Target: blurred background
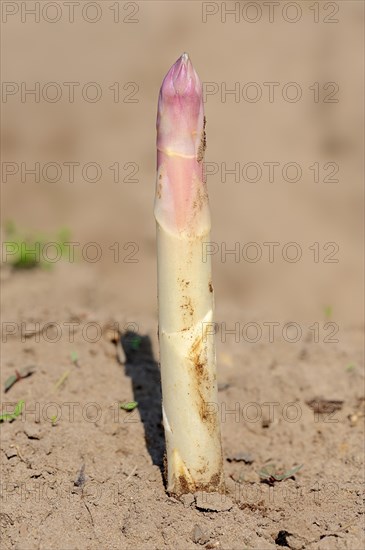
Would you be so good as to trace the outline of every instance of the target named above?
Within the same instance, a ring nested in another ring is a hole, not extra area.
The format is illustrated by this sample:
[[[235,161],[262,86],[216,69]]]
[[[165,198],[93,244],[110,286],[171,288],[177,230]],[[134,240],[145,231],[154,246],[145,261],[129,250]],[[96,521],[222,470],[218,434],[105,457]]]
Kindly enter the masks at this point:
[[[157,325],[155,230],[153,207],[155,184],[155,122],[158,93],[163,77],[181,53],[187,50],[204,86],[207,127],[206,170],[212,217],[212,240],[216,243],[213,262],[217,320],[232,323],[237,320],[287,320],[315,322],[329,315],[338,323],[359,324],[362,318],[363,218],[363,3],[358,1],[316,2],[162,2],[156,1],[118,2],[79,2],[71,8],[66,2],[2,2],[2,235],[5,242],[33,241],[40,234],[46,243],[64,239],[76,243],[74,263],[67,253],[49,269],[3,271],[5,312],[20,320],[42,307],[46,314],[65,306],[84,308],[106,316],[120,315],[129,320],[139,319],[141,333]],[[18,258],[3,244],[3,267]]]

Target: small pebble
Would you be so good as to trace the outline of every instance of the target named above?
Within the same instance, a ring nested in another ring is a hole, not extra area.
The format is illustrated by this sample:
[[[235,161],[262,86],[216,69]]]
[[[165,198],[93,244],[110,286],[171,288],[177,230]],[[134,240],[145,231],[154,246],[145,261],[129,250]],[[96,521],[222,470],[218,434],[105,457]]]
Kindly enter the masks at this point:
[[[355,413],[353,414],[348,415],[348,418],[350,422],[350,426],[353,427],[357,425],[359,419],[357,414]]]
[[[5,451],[6,458],[7,457],[9,459],[17,456],[17,453],[15,449],[14,448],[10,448]]]
[[[260,476],[255,471],[251,471],[246,473],[244,478],[245,482],[251,483],[259,483],[260,481]]]
[[[204,544],[208,540],[204,534],[202,529],[201,528],[198,524],[195,524],[193,528],[191,537],[193,542],[196,543]]]
[[[194,502],[195,500],[194,496],[190,493],[189,494],[185,494],[180,497],[181,502],[183,503],[185,508],[187,508],[191,506]]]
[[[291,534],[287,536],[286,540],[288,545],[290,549],[295,550],[302,550],[304,547],[303,541],[295,535]]]
[[[39,428],[31,424],[29,424],[25,426],[23,431],[28,438],[29,439],[34,439],[38,440],[41,439],[42,435]]]
[[[271,422],[269,418],[265,418],[265,416],[262,420],[262,428],[268,428],[270,426]]]

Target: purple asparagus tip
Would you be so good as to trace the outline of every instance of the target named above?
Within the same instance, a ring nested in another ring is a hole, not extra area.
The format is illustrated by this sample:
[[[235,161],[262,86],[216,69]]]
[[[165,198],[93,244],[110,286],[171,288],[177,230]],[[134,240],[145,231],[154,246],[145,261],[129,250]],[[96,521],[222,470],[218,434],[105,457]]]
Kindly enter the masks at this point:
[[[201,197],[207,195],[203,184],[202,163],[205,146],[204,119],[204,109],[202,95],[202,85],[187,53],[183,53],[170,69],[164,79],[159,94],[157,122],[157,166],[158,170],[157,203],[158,216],[164,220],[165,226],[173,227],[179,230],[186,230],[195,215],[194,205],[202,202]]]

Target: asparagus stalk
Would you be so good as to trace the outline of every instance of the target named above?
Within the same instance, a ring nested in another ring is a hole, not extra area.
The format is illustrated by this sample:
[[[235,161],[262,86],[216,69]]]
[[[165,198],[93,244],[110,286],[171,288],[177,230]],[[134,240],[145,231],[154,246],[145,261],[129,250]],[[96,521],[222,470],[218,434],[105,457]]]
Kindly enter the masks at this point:
[[[163,402],[163,420],[166,442],[167,466],[167,491],[176,495],[198,491],[223,491],[223,467],[219,417],[217,413],[217,391],[213,318],[214,303],[210,261],[202,261],[202,243],[210,240],[210,215],[206,185],[203,179],[203,161],[205,146],[205,121],[202,97],[202,86],[188,56],[185,52],[171,68],[163,81],[159,97],[157,123],[157,176],[154,212],[157,224],[158,289],[160,358]]]

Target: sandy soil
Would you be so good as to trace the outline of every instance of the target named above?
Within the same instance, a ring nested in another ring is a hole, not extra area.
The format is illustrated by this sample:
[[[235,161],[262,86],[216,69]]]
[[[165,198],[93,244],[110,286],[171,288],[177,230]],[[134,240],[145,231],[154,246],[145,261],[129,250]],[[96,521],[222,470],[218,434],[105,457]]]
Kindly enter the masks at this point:
[[[101,21],[90,25],[76,13],[73,25],[62,18],[57,24],[22,22],[18,13],[2,24],[2,79],[11,83],[98,82],[104,94],[99,102],[89,103],[78,93],[73,104],[64,97],[54,103],[11,96],[3,104],[3,162],[14,162],[19,171],[2,182],[2,215],[26,235],[41,231],[51,240],[61,227],[68,227],[77,250],[75,261],[59,260],[50,269],[14,270],[11,255],[1,258],[2,316],[1,394],[2,412],[11,411],[21,399],[25,404],[22,414],[12,422],[1,423],[1,509],[2,549],[171,549],[266,550],[283,547],[314,550],[359,550],[365,546],[363,526],[363,445],[364,441],[362,168],[363,3],[337,1],[339,23],[326,24],[324,3],[319,2],[318,24],[307,2],[297,2],[303,14],[296,24],[287,23],[279,11],[272,24],[264,13],[256,24],[221,17],[221,3],[213,3],[220,11],[203,22],[201,2],[138,2],[137,16],[121,6],[121,15],[138,18],[138,23],[113,23],[112,2],[103,1]],[[153,215],[156,99],[160,83],[169,66],[187,49],[202,80],[219,88],[206,102],[209,170],[217,171],[208,180],[213,223],[212,238],[217,246],[213,261],[216,306],[218,378],[227,495],[188,495],[178,500],[166,494],[163,476],[163,436],[158,362],[155,239]],[[220,95],[236,83],[256,82],[267,95],[263,82],[279,82],[279,94],[272,103],[265,96],[256,103]],[[56,162],[63,168],[60,180],[52,183],[41,173],[39,183],[22,172],[21,162],[28,166]],[[78,169],[71,183],[63,164],[95,162],[103,169],[100,180],[91,184]],[[324,83],[338,83],[339,103],[314,102],[312,86],[319,81],[321,95],[330,91]],[[304,97],[294,104],[279,95],[287,82],[299,83]],[[282,481],[262,479],[262,469],[273,463],[277,474],[301,466],[300,470]],[[248,162],[260,164],[264,176],[255,183],[245,180],[241,171]],[[297,162],[303,173],[298,183],[286,181],[281,168],[288,162]],[[12,374],[32,365],[34,372],[4,392],[4,384]],[[137,89],[137,103],[113,101],[115,81],[124,97]],[[103,253],[97,262],[87,261],[85,247],[93,241]],[[224,174],[223,164],[240,167],[239,182]],[[279,162],[279,171],[270,183],[264,163]],[[126,359],[114,340],[112,326],[121,333]],[[120,409],[118,404],[135,400],[139,405],[132,413]],[[117,184],[110,166],[119,161],[122,174]],[[323,181],[334,166],[338,168],[338,182]],[[302,253],[297,262],[291,260],[290,242]],[[271,262],[267,242],[278,243]],[[137,167],[136,181],[121,181]],[[263,253],[257,262],[249,261],[256,249]],[[238,245],[239,257],[223,254]],[[316,183],[312,166],[317,162],[320,172]],[[3,241],[11,241],[3,226]]]

